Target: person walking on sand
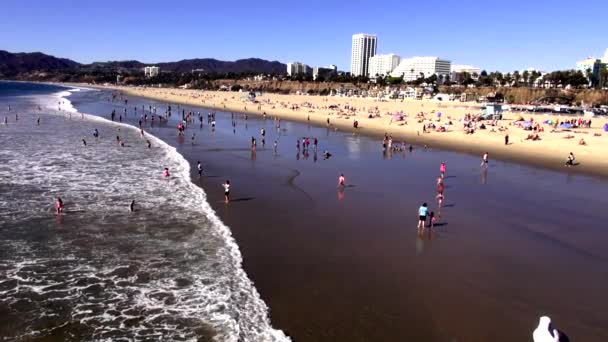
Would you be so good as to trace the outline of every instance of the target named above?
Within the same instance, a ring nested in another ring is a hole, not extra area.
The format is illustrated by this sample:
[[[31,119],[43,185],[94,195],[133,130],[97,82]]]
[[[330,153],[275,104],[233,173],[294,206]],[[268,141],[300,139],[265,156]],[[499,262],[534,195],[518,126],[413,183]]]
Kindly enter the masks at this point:
[[[338,187],[343,187],[341,188],[345,187],[345,176],[342,174],[341,174],[338,179]]]
[[[569,167],[574,165],[575,159],[575,158],[572,152],[569,153],[571,154],[569,154],[566,162],[566,166],[568,166]]]
[[[230,182],[231,181],[227,180],[222,185],[224,188],[225,203],[229,203],[230,189]]]
[[[419,209],[418,210],[419,216],[419,220],[417,228],[420,230],[424,230],[425,225],[428,212],[428,210],[427,203],[423,203]]]
[[[505,143],[505,145],[508,145],[509,143],[509,136],[510,135],[506,134],[504,139]]]

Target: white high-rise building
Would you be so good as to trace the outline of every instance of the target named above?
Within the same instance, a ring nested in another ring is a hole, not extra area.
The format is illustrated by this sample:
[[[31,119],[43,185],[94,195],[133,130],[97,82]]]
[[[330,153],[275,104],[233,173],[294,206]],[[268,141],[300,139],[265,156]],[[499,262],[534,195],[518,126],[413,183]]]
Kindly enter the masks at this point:
[[[608,65],[608,48],[607,48],[604,55],[602,62],[605,63],[607,63]]]
[[[289,76],[293,76],[302,75],[309,73],[308,70],[311,69],[309,66],[303,63],[299,62],[290,62],[292,63],[287,63],[287,73]]]
[[[427,78],[433,75],[442,76],[440,75],[446,76],[450,74],[451,68],[451,61],[438,58],[439,57],[411,57],[413,58],[402,59],[399,65],[395,68],[391,74],[394,77],[399,77],[403,76],[404,81],[413,81],[419,78]]]
[[[399,64],[401,59],[400,56],[393,54],[386,54],[384,55],[376,55],[369,58],[368,73],[368,77],[371,78],[376,77],[376,75],[382,76],[385,75],[389,75]]]
[[[356,34],[352,36],[351,65],[351,76],[368,76],[368,68],[369,58],[376,55],[377,45],[377,36],[368,34]]]
[[[159,73],[159,67],[155,66],[148,66],[144,68],[144,72],[146,77],[154,77],[158,75]]]

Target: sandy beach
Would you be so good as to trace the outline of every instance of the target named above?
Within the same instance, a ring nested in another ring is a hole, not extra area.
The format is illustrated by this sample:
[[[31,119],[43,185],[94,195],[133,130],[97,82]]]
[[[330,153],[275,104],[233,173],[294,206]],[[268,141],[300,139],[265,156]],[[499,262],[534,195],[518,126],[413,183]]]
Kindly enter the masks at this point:
[[[548,168],[563,169],[569,151],[574,154],[579,165],[568,170],[602,176],[608,176],[608,133],[603,130],[608,118],[592,118],[591,128],[576,128],[568,130],[556,129],[551,125],[542,123],[547,120],[562,122],[576,117],[521,113],[505,113],[502,119],[492,126],[490,121],[485,121],[486,129],[476,129],[474,134],[465,134],[464,119],[467,114],[475,115],[481,112],[477,103],[445,102],[430,100],[394,100],[383,102],[368,98],[326,96],[286,95],[265,93],[256,98],[258,103],[249,102],[246,92],[229,92],[158,88],[112,87],[129,95],[145,97],[168,103],[176,103],[206,107],[225,111],[244,112],[281,118],[326,125],[329,118],[331,128],[354,131],[353,122],[358,121],[358,133],[382,137],[385,133],[391,136],[394,144],[404,141],[408,144],[426,145],[481,155],[487,151],[491,158],[511,160]],[[518,115],[539,124],[538,140],[527,140],[528,136],[534,133],[516,125],[515,119]],[[423,125],[434,124],[437,129],[430,128],[423,132]],[[403,121],[396,121],[394,114],[403,114]],[[508,133],[510,143],[505,146],[505,137]],[[446,132],[438,132],[439,127],[444,127]],[[436,113],[442,113],[440,119]],[[582,146],[581,139],[586,143]]]

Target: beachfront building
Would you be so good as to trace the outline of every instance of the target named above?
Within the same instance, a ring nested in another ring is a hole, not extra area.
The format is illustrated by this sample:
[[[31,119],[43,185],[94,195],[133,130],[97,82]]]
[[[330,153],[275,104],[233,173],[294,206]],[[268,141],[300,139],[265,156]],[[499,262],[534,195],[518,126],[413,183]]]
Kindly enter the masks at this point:
[[[411,57],[413,58],[402,59],[398,66],[392,71],[391,76],[396,77],[403,77],[404,81],[413,81],[420,78],[427,78],[433,75],[437,75],[437,77],[450,75],[451,67],[451,61],[434,57]]]
[[[331,65],[328,67],[314,67],[312,72],[313,80],[317,80],[319,77],[323,80],[327,80],[329,77],[337,75],[337,68],[335,65]]]
[[[352,36],[351,63],[351,76],[367,76],[368,72],[369,58],[376,55],[377,45],[377,36],[368,34],[356,34]]]
[[[292,63],[287,63],[287,74],[291,77],[301,75],[306,75],[311,73],[312,69],[307,65],[303,63],[299,62],[290,62]]]
[[[599,80],[600,78],[602,68],[606,68],[606,64],[600,59],[593,58],[589,58],[582,61],[577,62],[576,66],[576,70],[582,72],[586,77],[589,70],[591,78],[595,80]],[[593,83],[594,81],[590,79],[590,82]]]
[[[158,76],[159,72],[159,67],[155,66],[148,66],[144,68],[144,72],[146,77],[153,77]]]
[[[382,76],[388,75],[398,66],[401,59],[400,56],[393,54],[386,54],[382,55],[376,55],[369,58],[368,67],[368,78],[374,78],[377,76],[375,75]]]
[[[450,80],[453,82],[460,82],[460,80],[463,75],[467,75],[471,77],[471,79],[476,80],[478,79],[482,69],[473,66],[467,65],[452,65],[450,73]]]

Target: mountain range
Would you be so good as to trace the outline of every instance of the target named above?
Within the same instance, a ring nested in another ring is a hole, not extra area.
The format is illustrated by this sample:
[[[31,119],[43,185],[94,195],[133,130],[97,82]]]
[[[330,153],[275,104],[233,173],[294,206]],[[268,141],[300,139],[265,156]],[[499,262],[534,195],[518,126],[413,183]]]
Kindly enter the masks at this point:
[[[27,53],[13,53],[0,50],[0,77],[6,78],[34,72],[54,72],[103,70],[112,71],[128,71],[140,69],[151,65],[158,66],[161,71],[184,72],[189,72],[193,70],[201,70],[208,73],[250,73],[281,74],[286,72],[286,65],[277,61],[271,61],[255,58],[242,59],[234,61],[223,61],[211,58],[195,59],[187,59],[174,62],[167,62],[151,64],[134,60],[122,61],[96,62],[88,64],[82,64],[69,59],[59,58],[39,52]]]

